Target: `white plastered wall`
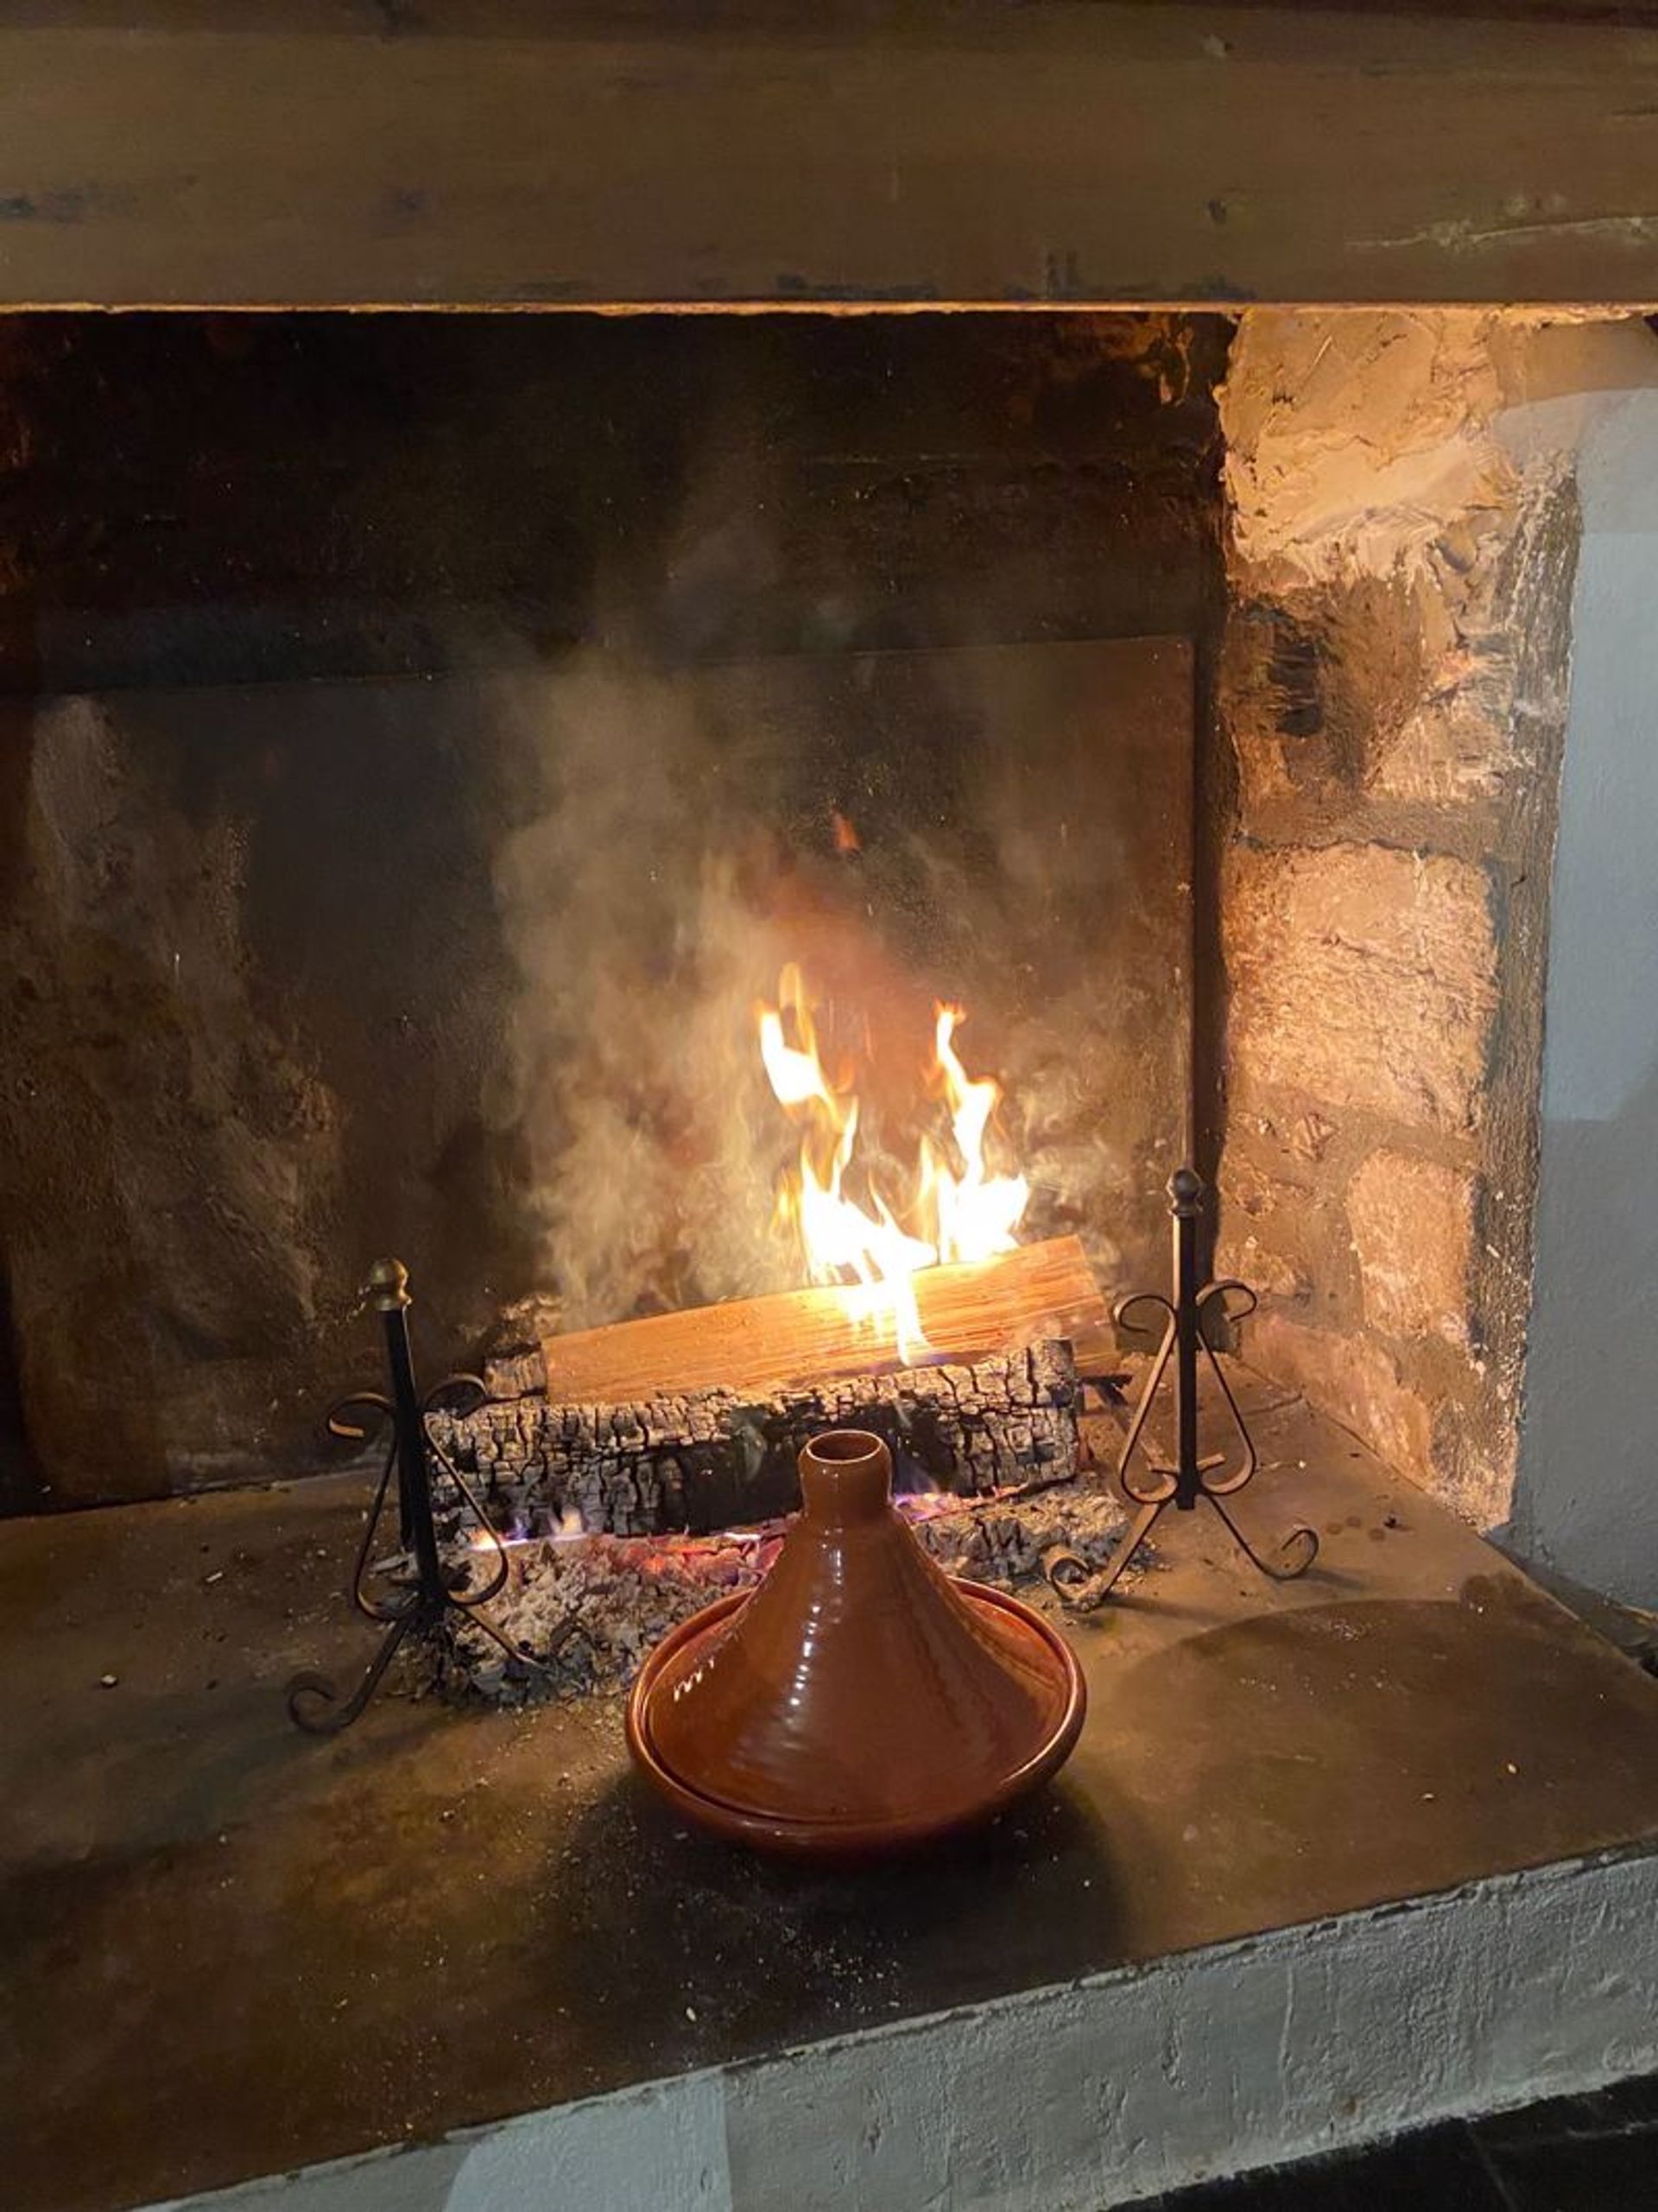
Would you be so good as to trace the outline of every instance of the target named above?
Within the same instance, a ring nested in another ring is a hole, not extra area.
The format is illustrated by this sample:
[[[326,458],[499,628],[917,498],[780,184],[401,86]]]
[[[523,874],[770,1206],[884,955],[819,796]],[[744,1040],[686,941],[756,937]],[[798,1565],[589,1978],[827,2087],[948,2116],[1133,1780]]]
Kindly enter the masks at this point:
[[[1658,1609],[1658,338],[1639,320],[1560,333],[1552,364],[1559,390],[1516,411],[1508,428],[1516,440],[1573,441],[1583,530],[1573,613],[1571,690],[1551,897],[1535,1271],[1518,1474],[1509,1537],[1521,1555],[1624,1602]]]

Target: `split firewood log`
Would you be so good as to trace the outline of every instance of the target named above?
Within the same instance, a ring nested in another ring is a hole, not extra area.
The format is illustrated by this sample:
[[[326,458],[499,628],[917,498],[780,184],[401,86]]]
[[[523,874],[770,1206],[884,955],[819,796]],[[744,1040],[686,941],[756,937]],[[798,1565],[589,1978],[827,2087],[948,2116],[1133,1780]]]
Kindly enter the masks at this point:
[[[872,1429],[891,1446],[899,1486],[981,1493],[1009,1485],[1067,1481],[1076,1474],[1080,1389],[1070,1343],[1049,1338],[973,1360],[772,1385],[757,1391],[710,1385],[623,1401],[570,1402],[537,1392],[485,1402],[469,1413],[430,1415],[431,1433],[480,1495],[494,1525],[516,1534],[550,1534],[563,1529],[628,1534],[713,1531],[792,1510],[798,1501],[794,1461],[805,1441],[828,1426]]]

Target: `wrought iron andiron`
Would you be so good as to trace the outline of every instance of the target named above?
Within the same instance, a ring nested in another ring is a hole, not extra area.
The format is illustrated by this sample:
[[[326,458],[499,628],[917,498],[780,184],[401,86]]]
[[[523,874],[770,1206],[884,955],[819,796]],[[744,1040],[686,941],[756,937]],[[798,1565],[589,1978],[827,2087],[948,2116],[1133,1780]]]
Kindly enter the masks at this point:
[[[309,1733],[331,1734],[347,1727],[362,1714],[397,1651],[409,1633],[429,1633],[449,1607],[467,1613],[514,1658],[528,1666],[535,1664],[477,1611],[501,1590],[509,1572],[506,1549],[470,1486],[427,1430],[426,1415],[442,1403],[486,1396],[483,1380],[470,1374],[450,1375],[421,1396],[415,1383],[408,1321],[408,1270],[391,1258],[375,1263],[368,1284],[383,1321],[391,1386],[390,1394],[355,1391],[335,1405],[328,1416],[329,1432],[347,1441],[364,1442],[374,1423],[390,1424],[386,1457],[354,1564],[351,1596],[358,1611],[386,1627],[383,1641],[356,1689],[344,1702],[332,1680],[310,1670],[294,1676],[287,1688],[287,1707],[293,1721]],[[484,1588],[465,1593],[452,1584],[442,1563],[433,1514],[433,1470],[434,1463],[452,1485],[497,1553],[495,1568]],[[379,1599],[368,1589],[369,1564],[395,1468],[397,1477],[401,1543],[413,1561],[413,1574],[399,1595]]]
[[[1119,1455],[1116,1478],[1135,1518],[1091,1596],[1096,1601],[1108,1592],[1167,1507],[1190,1512],[1202,1498],[1213,1508],[1244,1554],[1258,1570],[1275,1580],[1294,1580],[1311,1567],[1319,1550],[1317,1533],[1303,1524],[1292,1528],[1282,1539],[1275,1561],[1257,1552],[1222,1501],[1245,1487],[1257,1469],[1256,1450],[1207,1334],[1212,1315],[1240,1320],[1256,1309],[1256,1294],[1242,1282],[1225,1278],[1198,1285],[1198,1221],[1206,1185],[1193,1169],[1182,1166],[1169,1180],[1168,1189],[1173,1224],[1174,1296],[1139,1292],[1120,1300],[1113,1311],[1117,1323],[1131,1330],[1153,1325],[1132,1318],[1136,1309],[1155,1308],[1163,1315],[1162,1338]],[[1199,1456],[1199,1387],[1200,1362],[1206,1362],[1234,1429],[1238,1457],[1219,1453]],[[1173,1366],[1174,1464],[1153,1461],[1142,1440],[1161,1385]]]

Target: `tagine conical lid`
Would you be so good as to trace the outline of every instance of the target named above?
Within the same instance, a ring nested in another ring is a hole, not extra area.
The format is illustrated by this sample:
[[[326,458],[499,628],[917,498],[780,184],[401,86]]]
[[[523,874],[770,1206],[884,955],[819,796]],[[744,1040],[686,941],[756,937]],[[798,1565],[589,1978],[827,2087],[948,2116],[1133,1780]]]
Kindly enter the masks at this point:
[[[673,1635],[636,1685],[629,1731],[642,1765],[689,1810],[772,1825],[771,1841],[842,1830],[874,1841],[946,1828],[995,1808],[1054,1769],[1075,1743],[1085,1702],[1079,1671],[1067,1646],[1037,1615],[1003,1594],[952,1581],[929,1557],[890,1502],[891,1461],[886,1445],[872,1435],[845,1429],[818,1437],[800,1455],[803,1505],[766,1580],[748,1600],[709,1609]]]

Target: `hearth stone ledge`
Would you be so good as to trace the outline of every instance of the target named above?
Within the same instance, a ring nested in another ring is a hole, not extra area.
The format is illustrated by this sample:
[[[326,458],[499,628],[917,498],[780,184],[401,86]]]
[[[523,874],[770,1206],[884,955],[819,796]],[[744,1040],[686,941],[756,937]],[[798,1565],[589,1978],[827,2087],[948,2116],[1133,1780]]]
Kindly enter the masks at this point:
[[[508,2212],[535,2201],[604,2206],[606,2212],[757,2212],[786,2201],[800,2212],[935,2202],[1023,2212],[1110,2207],[1206,2178],[1377,2140],[1413,2126],[1595,2088],[1658,2066],[1658,1849],[1596,1854],[1190,1952],[503,2120],[423,2145],[402,2145],[142,2209],[158,2212]]]

